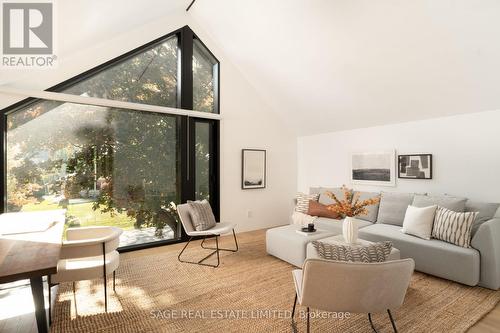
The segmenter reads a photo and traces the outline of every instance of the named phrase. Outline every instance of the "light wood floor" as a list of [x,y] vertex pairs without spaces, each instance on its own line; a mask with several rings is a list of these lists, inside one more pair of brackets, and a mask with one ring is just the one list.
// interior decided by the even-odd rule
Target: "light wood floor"
[[[36,329],[34,315],[33,313],[26,313],[13,318],[2,320],[0,322],[0,333],[36,333]],[[496,308],[487,315],[468,331],[470,333],[500,333],[500,303]],[[160,253],[166,251],[167,247],[157,247],[154,248],[131,252],[121,254],[122,258],[137,258],[137,257]],[[238,238],[242,240],[247,239],[251,240],[258,237],[262,237],[265,230],[258,230],[255,231],[238,234]],[[176,249],[180,250],[184,244],[175,244],[167,246],[169,250]],[[26,301],[26,290],[19,292],[19,301]],[[25,305],[22,303],[17,303],[21,306]],[[27,289],[29,292],[29,287]]]

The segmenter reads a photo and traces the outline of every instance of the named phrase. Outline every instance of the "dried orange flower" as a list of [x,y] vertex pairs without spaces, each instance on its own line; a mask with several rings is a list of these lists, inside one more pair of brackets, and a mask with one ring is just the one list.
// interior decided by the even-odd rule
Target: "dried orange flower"
[[337,214],[341,218],[358,216],[361,215],[367,215],[368,211],[367,207],[379,203],[380,198],[372,198],[361,201],[359,201],[360,196],[359,192],[355,192],[343,185],[341,188],[344,194],[344,200],[339,200],[336,195],[331,192],[325,192],[329,197],[335,201],[335,203],[328,206],[327,209]]

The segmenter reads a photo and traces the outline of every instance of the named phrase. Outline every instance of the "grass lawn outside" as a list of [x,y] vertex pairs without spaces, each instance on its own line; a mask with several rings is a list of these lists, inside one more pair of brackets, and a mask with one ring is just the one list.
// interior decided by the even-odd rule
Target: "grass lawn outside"
[[[116,214],[113,218],[110,213],[102,213],[98,210],[92,210],[93,202],[84,202],[70,203],[68,206],[66,215],[69,220],[66,225],[66,227],[81,226],[115,226],[127,230],[134,229],[134,219],[127,217],[126,214]],[[60,209],[62,208],[56,203],[49,199],[46,199],[41,202],[29,204],[23,206],[21,211],[27,212],[30,211],[40,211]]]

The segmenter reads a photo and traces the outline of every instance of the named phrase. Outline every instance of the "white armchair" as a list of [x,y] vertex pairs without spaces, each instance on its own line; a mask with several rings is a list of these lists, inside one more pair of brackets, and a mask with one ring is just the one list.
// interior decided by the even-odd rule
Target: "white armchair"
[[296,294],[292,312],[292,327],[296,328],[293,320],[297,301],[303,306],[307,306],[307,333],[310,329],[310,323],[309,308],[332,312],[368,313],[369,322],[374,332],[377,332],[372,321],[371,314],[387,312],[389,316],[394,332],[398,332],[390,310],[398,308],[403,304],[406,293],[414,268],[414,259],[406,259],[375,263],[342,262],[320,259],[308,259],[304,262],[303,270],[294,270],[292,274],[295,282]]
[[[88,280],[104,277],[104,283],[105,309],[107,313],[107,276],[113,273],[113,291],[115,291],[115,272],[119,265],[119,254],[116,250],[119,244],[119,238],[123,231],[118,227],[99,226],[95,227],[68,228],[66,232],[66,236],[67,240],[63,242],[57,269],[57,273],[48,277],[49,287],[49,305],[51,299],[50,286],[65,282],[73,282],[73,291],[75,294],[75,281]],[[49,311],[49,321],[51,318],[50,309]]]
[[[190,238],[179,254],[178,259],[180,262],[207,266],[216,268],[220,265],[219,251],[238,252],[238,245],[234,229],[236,224],[226,223],[219,223],[214,227],[210,229],[202,231],[196,231],[193,225],[187,204],[182,204],[177,206],[177,210],[182,224],[186,233]],[[214,250],[199,261],[195,262],[185,261],[181,259],[181,256],[193,238],[198,236],[203,238],[200,246],[205,249]],[[235,249],[219,248],[218,237],[223,234],[229,233],[232,232],[235,244]],[[205,238],[215,236],[216,248],[204,246]],[[215,265],[203,263],[206,259],[210,258],[213,254],[217,254],[217,264]]]

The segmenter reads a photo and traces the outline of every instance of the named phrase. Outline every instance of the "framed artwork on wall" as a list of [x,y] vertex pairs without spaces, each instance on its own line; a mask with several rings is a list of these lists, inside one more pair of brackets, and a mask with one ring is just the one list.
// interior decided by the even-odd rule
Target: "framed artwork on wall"
[[250,149],[242,149],[242,189],[261,189],[266,187],[266,150]]
[[384,186],[395,186],[396,183],[395,178],[395,150],[391,150],[387,151],[354,153],[351,154],[351,184]]
[[432,164],[432,154],[414,154],[410,155],[398,155],[398,178],[407,179],[432,179],[433,175]]

